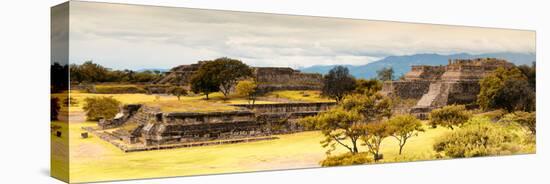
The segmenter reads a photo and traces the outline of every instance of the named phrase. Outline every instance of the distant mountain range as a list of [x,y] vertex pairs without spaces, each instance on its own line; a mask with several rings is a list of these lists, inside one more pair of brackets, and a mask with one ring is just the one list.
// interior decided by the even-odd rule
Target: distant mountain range
[[[389,56],[377,61],[372,62],[364,65],[343,65],[349,68],[351,74],[357,78],[365,78],[367,79],[376,77],[376,71],[377,71],[385,67],[393,67],[395,77],[398,77],[409,71],[412,65],[447,65],[449,59],[461,59],[484,58],[490,57],[504,59],[517,65],[521,65],[525,64],[529,65],[536,60],[536,55],[533,53],[525,54],[527,53],[519,53],[503,52],[501,53],[491,53],[475,55],[464,53],[448,55],[432,54],[421,54],[398,56]],[[336,65],[315,65],[310,67],[299,68],[302,72],[313,73],[318,73],[325,74]]]

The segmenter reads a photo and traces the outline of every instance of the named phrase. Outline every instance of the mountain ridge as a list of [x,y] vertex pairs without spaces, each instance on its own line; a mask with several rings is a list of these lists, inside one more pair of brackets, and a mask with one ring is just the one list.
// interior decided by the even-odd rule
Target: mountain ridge
[[[498,53],[489,53],[473,55],[466,53],[460,53],[447,55],[443,55],[434,53],[425,53],[409,55],[395,56],[388,56],[379,60],[363,65],[340,65],[347,67],[352,75],[357,78],[365,78],[367,79],[376,77],[376,71],[377,71],[385,67],[392,67],[394,71],[394,76],[398,77],[409,71],[412,65],[431,65],[435,66],[440,65],[447,65],[449,59],[462,59],[485,58],[489,58],[487,57],[504,59],[517,65],[521,65],[525,64],[529,65],[536,60],[536,53],[522,53],[500,52]],[[314,65],[314,66],[299,68],[300,71],[308,73],[318,73],[325,74],[336,65]]]

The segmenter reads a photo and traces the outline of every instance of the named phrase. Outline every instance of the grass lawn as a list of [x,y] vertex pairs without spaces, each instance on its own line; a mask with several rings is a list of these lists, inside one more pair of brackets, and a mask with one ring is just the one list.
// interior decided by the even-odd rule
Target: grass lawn
[[[65,180],[66,181],[69,177],[69,166],[68,168],[69,160],[69,146],[68,125],[66,122],[61,122],[57,121],[50,124],[53,126],[61,127],[53,132],[52,132],[50,137],[51,145],[51,152],[50,161],[52,168],[51,172],[51,176],[52,176],[61,180]],[[55,132],[57,131],[63,132],[62,133],[61,137],[56,137]]]
[[[71,118],[72,123],[62,125],[70,132],[61,138],[52,137],[52,150],[70,147],[69,153],[70,163],[70,182],[82,182],[129,179],[196,175],[285,169],[320,167],[319,162],[326,157],[325,153],[326,149],[321,147],[320,142],[324,136],[318,131],[303,132],[285,135],[278,135],[279,139],[245,143],[218,145],[209,146],[125,153],[109,143],[98,138],[93,135],[86,139],[81,138],[82,127],[89,126],[97,126],[95,122],[78,122]],[[167,111],[204,111],[233,110],[226,104],[247,103],[245,98],[233,98],[223,101],[221,93],[213,93],[208,101],[202,100],[205,96],[184,96],[179,102],[175,96],[136,94],[93,94],[72,92],[70,96],[78,101],[76,108],[71,108],[70,112],[76,112],[77,116],[83,116],[82,109],[84,98],[95,96],[111,96],[125,104],[132,103],[149,103],[153,105],[157,105]],[[437,138],[452,130],[441,127],[433,129],[425,125],[425,131],[416,136],[409,139],[403,150],[403,155],[398,154],[399,149],[397,140],[391,136],[383,140],[381,152],[385,156],[381,163],[424,160],[434,159],[433,144]],[[268,96],[293,100],[308,101],[331,101],[320,97],[318,92],[312,91],[281,91],[268,94]],[[52,167],[61,167],[61,171],[69,169],[62,166],[67,161],[62,159],[64,155],[52,155]],[[333,155],[344,153],[348,150],[338,145]],[[360,146],[359,151],[366,151],[366,146]],[[271,101],[261,101],[258,103],[278,103]],[[63,174],[51,172],[54,175]],[[67,137],[70,142],[66,141]]]
[[265,95],[266,97],[277,98],[282,98],[294,101],[316,102],[331,102],[335,101],[325,97],[321,97],[321,93],[320,91],[312,90],[285,90],[281,91],[277,91],[271,92]]
[[[320,132],[306,132],[277,136],[281,139],[255,142],[210,146],[125,153],[112,145],[92,135],[89,139],[81,139],[80,134],[83,126],[96,126],[91,122],[84,123],[70,123],[70,155],[71,161],[70,170],[71,182],[82,182],[108,180],[118,180],[134,178],[145,178],[208,174],[285,169],[319,167],[319,162],[325,158],[325,149],[318,143],[324,138]],[[404,153],[407,157],[416,160],[430,159],[433,154],[432,148],[433,138],[449,130],[441,128],[430,129],[416,137],[411,138],[409,143],[405,146]],[[398,149],[396,141],[391,137],[384,140],[382,152],[385,157],[384,162],[391,162],[397,157]],[[334,154],[342,153],[346,151],[339,146]],[[359,151],[365,151],[366,147],[361,146]]]
[[[79,91],[71,91],[70,96],[73,99],[77,101],[77,105],[70,108],[70,112],[81,112],[84,104],[84,99],[88,97],[112,97],[120,101],[124,104],[145,103],[149,105],[158,106],[165,111],[205,112],[232,110],[236,110],[236,108],[232,106],[227,106],[230,104],[248,104],[248,99],[241,97],[231,96],[227,99],[223,100],[223,94],[219,92],[213,93],[209,95],[209,100],[205,100],[205,95],[191,96],[182,96],[179,101],[176,96],[169,95],[131,94],[102,94],[86,93]],[[294,101],[319,102],[326,102],[332,100],[320,97],[320,91],[280,91],[271,93],[267,95],[268,97],[288,99]],[[282,103],[277,101],[258,100],[254,103],[259,104]],[[305,96],[305,98],[303,94],[309,94]]]

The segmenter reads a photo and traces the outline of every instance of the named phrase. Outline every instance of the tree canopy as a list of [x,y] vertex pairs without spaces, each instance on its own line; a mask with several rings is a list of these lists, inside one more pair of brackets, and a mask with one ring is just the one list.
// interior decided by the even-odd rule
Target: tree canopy
[[[358,153],[357,142],[360,137],[364,134],[364,124],[360,124],[361,117],[358,112],[354,111],[348,111],[341,108],[334,108],[324,112],[316,116],[303,118],[301,121],[304,124],[309,127],[318,129],[322,132],[325,137],[325,139],[321,142],[323,147],[331,147],[327,150],[327,154],[329,154],[336,149],[336,143],[344,147],[349,150],[353,154]],[[349,139],[349,143],[345,141]]]
[[248,100],[248,103],[254,104],[255,102],[256,97],[257,93],[257,85],[255,81],[251,79],[246,79],[248,80],[243,80],[238,82],[235,88],[236,88],[237,95],[238,94],[242,96],[246,96]]
[[350,93],[355,89],[356,85],[355,79],[349,72],[348,68],[341,66],[336,66],[330,70],[328,74],[324,76],[322,92],[323,95],[334,99],[338,102],[342,100],[344,96]]
[[380,80],[385,81],[389,81],[394,80],[394,71],[392,67],[385,67],[377,71],[377,78]]
[[373,155],[375,161],[382,159],[382,157],[379,152],[380,152],[381,144],[384,139],[391,135],[390,128],[391,128],[387,122],[383,121],[377,121],[379,122],[375,122],[367,123],[365,126],[365,132],[367,132],[360,137],[363,142],[367,147],[367,151]]
[[462,125],[470,119],[472,115],[467,111],[464,105],[450,105],[437,109],[433,110],[430,114],[429,118],[430,120],[430,124],[434,127],[438,126],[438,125],[446,127],[452,129],[454,129],[454,127]]
[[115,117],[115,116],[119,111],[119,107],[121,104],[121,102],[111,97],[89,97],[84,99],[85,103],[83,107],[84,111],[86,112],[87,120],[94,121],[96,121],[102,119],[110,119]]
[[238,60],[233,59],[224,57],[223,58],[219,58],[212,61],[205,61],[199,68],[196,74],[192,75],[191,82],[193,91],[205,93],[208,100],[208,94],[220,90],[223,94],[226,99],[227,98],[233,86],[234,87],[238,80],[252,75],[252,70],[245,64]]
[[354,91],[354,93],[364,94],[368,94],[375,93],[381,90],[383,85],[381,81],[376,79],[372,79],[368,80],[364,79],[357,79],[356,82],[356,87]]
[[392,102],[390,98],[382,95],[378,93],[371,94],[356,94],[348,95],[341,103],[342,108],[349,111],[356,111],[362,115],[365,122],[373,122],[382,120],[384,118],[389,118],[392,113]]
[[505,109],[509,112],[516,111],[535,111],[535,90],[529,83],[528,79],[519,68],[515,67],[507,69],[502,67],[500,67],[485,77],[480,82],[480,92],[477,97],[477,102],[483,110],[501,108]]
[[161,77],[162,75],[160,71],[152,71],[148,70],[139,72],[130,70],[113,70],[109,69],[91,61],[87,61],[80,65],[74,64],[69,65],[70,77],[71,82],[82,83],[90,83],[113,82],[119,82],[140,83],[144,83],[151,82]]
[[180,86],[173,86],[169,88],[168,89],[167,91],[171,94],[175,96],[180,100],[181,96],[186,95],[188,94],[187,90],[184,88]]

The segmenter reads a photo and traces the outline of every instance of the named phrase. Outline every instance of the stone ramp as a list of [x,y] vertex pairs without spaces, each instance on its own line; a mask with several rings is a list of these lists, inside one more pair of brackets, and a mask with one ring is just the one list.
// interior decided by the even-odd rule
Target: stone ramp
[[430,84],[428,92],[422,96],[415,106],[410,110],[410,113],[415,115],[421,119],[428,119],[428,115],[431,110],[446,105],[448,101],[450,86],[448,83],[442,82],[435,82]]
[[432,105],[441,92],[441,86],[442,84],[438,82],[430,84],[428,93],[424,94],[419,101],[418,101],[416,106],[419,107],[428,107],[432,106]]

